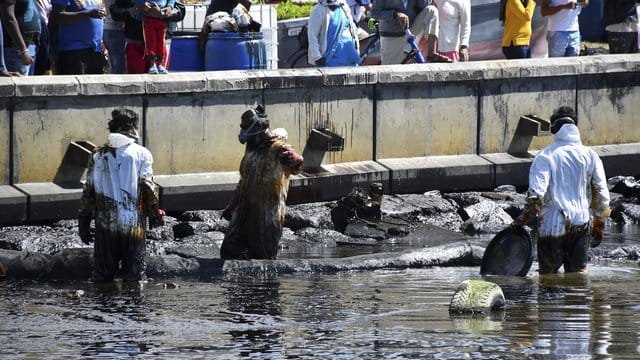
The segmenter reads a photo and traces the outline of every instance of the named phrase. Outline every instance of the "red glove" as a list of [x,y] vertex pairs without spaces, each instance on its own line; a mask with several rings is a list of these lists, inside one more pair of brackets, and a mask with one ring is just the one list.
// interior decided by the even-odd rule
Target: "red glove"
[[304,160],[302,156],[298,154],[295,150],[291,149],[289,149],[282,152],[281,157],[281,161],[286,165],[290,167],[295,169],[300,167],[302,165],[303,161]]

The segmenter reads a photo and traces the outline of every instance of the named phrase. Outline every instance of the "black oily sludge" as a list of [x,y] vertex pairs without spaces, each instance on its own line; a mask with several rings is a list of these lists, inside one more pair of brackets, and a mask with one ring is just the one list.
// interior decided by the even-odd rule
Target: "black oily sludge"
[[[294,259],[272,260],[225,260],[218,258],[201,258],[197,257],[185,258],[177,255],[147,256],[147,274],[153,278],[196,276],[244,275],[299,273],[321,273],[347,271],[367,271],[379,269],[396,269],[441,266],[478,266],[483,250],[464,242],[400,252],[363,255],[334,259]],[[33,253],[25,253],[13,250],[0,250],[0,262],[7,278],[66,279],[85,279],[91,276],[93,249],[88,248],[64,249],[52,255]]]
[[[492,236],[508,226],[524,207],[525,197],[511,186],[503,186],[491,191],[440,194],[439,190],[418,194],[385,195],[381,202],[381,222],[376,225],[359,223],[350,223],[344,233],[335,230],[330,211],[337,206],[335,202],[311,203],[289,206],[287,212],[277,261],[221,261],[219,249],[229,222],[221,217],[221,210],[206,210],[188,211],[167,216],[165,226],[146,231],[147,275],[151,277],[188,276],[239,274],[314,272],[327,272],[435,266],[478,266],[485,247]],[[61,220],[46,224],[0,227],[0,278],[38,278],[61,279],[69,278],[88,279],[91,275],[93,248],[83,244],[77,236],[77,220]],[[611,203],[612,213],[608,228],[639,223],[637,190],[640,186],[633,177],[614,177],[609,180],[609,188],[613,190]],[[599,257],[632,260],[640,251],[640,247],[632,241],[622,243],[606,240],[596,249],[590,249],[590,258]],[[430,261],[415,259],[419,256],[429,256]]]

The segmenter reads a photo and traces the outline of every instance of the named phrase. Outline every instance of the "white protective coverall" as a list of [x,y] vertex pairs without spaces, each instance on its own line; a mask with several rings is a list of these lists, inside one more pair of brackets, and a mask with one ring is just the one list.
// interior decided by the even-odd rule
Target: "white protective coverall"
[[[559,237],[565,235],[566,229],[565,224],[568,220],[571,225],[583,225],[589,222],[591,215],[605,219],[608,215],[610,197],[602,161],[594,151],[582,144],[577,126],[572,124],[564,124],[555,135],[554,143],[540,151],[536,156],[531,166],[529,174],[529,186],[528,195],[537,197],[542,200],[541,219],[538,231],[540,237]],[[592,207],[593,214],[589,213]]]

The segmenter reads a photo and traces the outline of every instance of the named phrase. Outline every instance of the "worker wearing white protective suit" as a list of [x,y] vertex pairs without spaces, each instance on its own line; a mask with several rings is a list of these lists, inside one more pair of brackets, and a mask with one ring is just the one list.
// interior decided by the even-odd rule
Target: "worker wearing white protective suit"
[[[113,111],[108,125],[110,133],[106,144],[96,150],[89,163],[86,182],[82,193],[79,214],[79,233],[81,240],[87,244],[94,242],[94,260],[93,279],[100,282],[112,281],[119,271],[123,279],[133,281],[145,279],[145,223],[148,216],[150,227],[162,225],[164,213],[160,208],[156,188],[153,182],[152,155],[146,148],[136,143],[138,136],[138,115],[130,109],[119,108]],[[95,237],[90,230],[91,218],[95,218]]]
[[515,220],[515,224],[526,224],[538,218],[539,222],[537,243],[538,251],[539,270],[540,274],[557,273],[562,265],[565,272],[586,272],[588,246],[595,247],[599,245],[603,237],[604,225],[610,213],[609,203],[610,197],[602,161],[594,151],[582,144],[577,124],[578,120],[575,111],[570,107],[564,106],[557,109],[551,117],[551,131],[554,135],[554,142],[537,154],[530,168],[529,177],[528,201],[522,214]]

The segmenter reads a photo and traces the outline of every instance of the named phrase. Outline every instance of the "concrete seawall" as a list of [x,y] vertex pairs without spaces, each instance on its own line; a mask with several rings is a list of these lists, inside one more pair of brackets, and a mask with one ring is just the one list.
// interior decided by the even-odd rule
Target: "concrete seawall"
[[237,140],[240,113],[260,102],[266,105],[272,128],[283,127],[289,131],[289,141],[302,153],[312,129],[327,128],[345,137],[343,151],[325,153],[321,166],[293,178],[289,200],[293,202],[334,200],[347,193],[353,186],[382,181],[388,193],[422,192],[427,190],[458,191],[492,188],[504,184],[525,185],[532,154],[552,141],[544,126],[523,122],[521,116],[533,113],[544,119],[559,105],[571,105],[578,110],[583,142],[597,150],[604,160],[607,175],[639,175],[640,150],[640,54],[549,59],[349,68],[173,73],[166,76],[141,75],[107,76],[50,76],[0,79],[0,139],[0,217],[0,224],[7,224],[75,217],[80,193],[79,182],[57,182],[70,142],[102,143],[106,137],[106,122],[113,107],[128,106],[142,114],[142,142],[154,153],[154,168],[161,193],[161,205],[169,211],[202,208],[216,209],[224,207],[238,179],[237,168],[244,149]]

